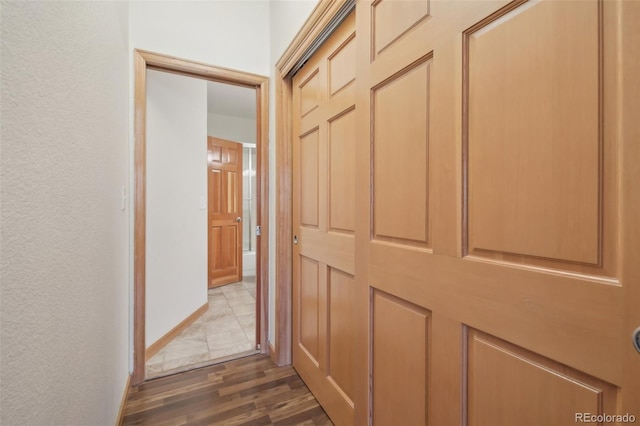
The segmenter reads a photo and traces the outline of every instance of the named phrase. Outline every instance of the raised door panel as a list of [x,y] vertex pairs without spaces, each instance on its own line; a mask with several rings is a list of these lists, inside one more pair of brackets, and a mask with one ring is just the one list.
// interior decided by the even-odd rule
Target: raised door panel
[[425,58],[423,61],[389,78],[372,90],[373,128],[372,144],[373,158],[373,234],[375,239],[385,240],[424,247],[429,247],[429,140],[428,136],[429,124],[429,75],[430,61]]
[[469,425],[510,425],[535,426],[543,424],[554,425],[574,425],[582,420],[586,412],[594,416],[617,413],[617,396],[618,390],[615,386],[581,373],[575,370],[477,331],[470,330],[468,336],[468,383]]
[[484,250],[595,265],[600,262],[601,152],[602,121],[601,112],[602,99],[600,79],[599,7],[596,1],[581,2],[530,2],[467,33],[468,118],[469,251]]
[[316,71],[303,82],[299,85],[300,101],[299,114],[303,117],[318,107],[320,100],[321,93],[320,78],[319,73]]
[[339,232],[353,233],[355,229],[355,116],[355,110],[351,109],[329,122],[329,230]]
[[211,271],[223,269],[223,264],[224,262],[222,258],[223,253],[221,249],[223,236],[222,235],[222,227],[218,226],[212,226],[209,231],[209,243],[208,247],[209,259],[209,267]]
[[237,165],[239,158],[242,154],[241,153],[241,146],[237,147],[233,147],[225,146],[223,149],[223,164],[227,165]]
[[210,278],[211,284],[221,285],[230,282],[237,281],[237,276],[239,264],[238,252],[237,225],[221,226],[214,225],[210,228],[209,235],[209,258]]
[[240,214],[238,194],[239,179],[242,179],[236,171],[223,171],[223,183],[224,187],[223,192],[225,199],[223,204],[224,206],[224,213],[231,215],[234,220]]
[[355,331],[353,327],[355,320],[355,313],[351,303],[354,299],[355,284],[353,276],[337,269],[331,268],[329,272],[328,303],[328,332],[329,344],[328,377],[338,391],[343,394],[352,406],[354,398],[354,386],[353,367],[355,360]]
[[372,52],[374,56],[378,55],[384,50],[400,39],[409,31],[429,16],[429,12],[430,4],[429,0],[379,0],[372,3],[372,21],[373,33]]
[[375,290],[372,296],[372,344],[371,353],[372,365],[373,425],[427,425],[427,404],[429,325],[430,313],[424,309],[383,292]]
[[300,320],[299,335],[298,339],[296,339],[316,364],[318,364],[319,352],[319,295],[320,289],[319,266],[317,262],[305,257],[300,257],[300,278],[299,276],[300,287],[298,306],[299,311],[302,315],[299,316]]
[[[209,178],[208,185],[208,189],[210,194],[222,194],[222,170],[210,170],[208,174]],[[209,214],[218,214],[222,213],[222,198],[218,196],[208,196],[208,210]]]
[[300,221],[302,225],[307,226],[318,227],[319,223],[319,166],[318,162],[319,158],[319,132],[316,128],[315,130],[305,135],[300,138],[300,164],[304,165],[300,171],[301,176],[300,193],[300,206],[301,216]]
[[215,145],[209,144],[209,162],[220,163],[222,163],[222,155],[223,147],[219,145]]
[[356,50],[355,34],[353,34],[328,58],[329,64],[328,63],[329,89],[329,95],[332,96],[349,84],[355,81],[356,75],[356,61],[355,48]]

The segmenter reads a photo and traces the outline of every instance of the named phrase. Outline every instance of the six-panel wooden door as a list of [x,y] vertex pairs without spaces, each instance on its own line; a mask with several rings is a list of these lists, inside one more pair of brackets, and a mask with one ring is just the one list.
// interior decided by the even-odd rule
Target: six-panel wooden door
[[618,1],[404,1],[378,0],[357,2],[357,92],[356,277],[360,323],[359,364],[356,405],[359,423],[378,425],[575,425],[578,414],[633,414],[640,420],[640,358],[631,345],[631,331],[640,324],[639,295],[640,264],[635,257],[640,251],[638,186],[639,172],[637,109],[638,83],[638,3]]
[[411,425],[572,425],[591,416],[633,415],[640,422],[640,357],[631,344],[632,330],[640,325],[640,263],[636,258],[640,250],[640,124],[639,2],[599,0],[431,1],[358,0],[354,33],[352,15],[293,78],[294,251],[293,266],[294,365],[336,424]]
[[242,144],[208,136],[208,241],[209,288],[240,281],[242,280],[242,228],[241,224],[242,216]]
[[293,165],[294,185],[293,216],[295,241],[293,252],[293,365],[336,424],[353,424],[354,364],[355,277],[354,262],[355,201],[355,36],[354,31],[355,13],[349,17],[293,79]]

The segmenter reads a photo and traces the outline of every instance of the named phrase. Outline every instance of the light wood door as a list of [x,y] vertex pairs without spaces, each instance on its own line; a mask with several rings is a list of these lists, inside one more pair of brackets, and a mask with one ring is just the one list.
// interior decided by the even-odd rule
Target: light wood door
[[293,248],[293,365],[334,422],[339,425],[353,424],[354,402],[354,336],[355,271],[354,266],[355,201],[355,16],[353,13],[293,78],[293,233],[297,241]]
[[215,287],[242,280],[242,144],[212,137],[208,137],[208,241],[209,288]]
[[[304,249],[296,252],[297,274],[313,284],[302,288],[302,302],[318,299],[312,320],[302,320],[298,339],[319,335],[304,345],[321,369],[334,348],[326,349],[326,305],[336,303],[336,293],[323,287],[331,273],[345,283],[345,272],[336,273],[321,256],[334,256],[354,270],[357,317],[355,321],[357,343],[355,383],[356,423],[379,425],[575,425],[579,415],[633,415],[640,420],[640,355],[632,348],[631,333],[640,323],[640,262],[636,259],[640,249],[640,122],[639,1],[420,1],[364,0],[357,3],[356,157],[355,224],[355,266],[352,262],[352,232],[347,243],[307,247],[328,229],[325,212],[327,164],[326,125],[314,123],[299,130],[303,159],[309,163],[301,180],[303,199],[299,232]],[[319,89],[300,97],[308,117],[321,112],[326,76],[308,71],[304,79]]]

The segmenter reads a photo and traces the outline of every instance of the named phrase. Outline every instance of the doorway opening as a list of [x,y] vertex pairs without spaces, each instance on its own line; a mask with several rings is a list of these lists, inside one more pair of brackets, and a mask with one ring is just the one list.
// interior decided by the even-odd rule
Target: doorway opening
[[147,73],[147,245],[146,339],[145,378],[153,378],[256,353],[256,234],[256,120],[255,89],[202,80],[150,69]]
[[[267,200],[268,158],[267,130],[268,116],[268,78],[261,76],[143,51],[135,50],[135,185],[134,230],[134,356],[133,383],[140,383],[148,378],[164,375],[259,352],[266,353],[267,312],[268,218]],[[252,134],[248,136],[230,135],[232,118],[206,104],[207,125],[202,160],[210,164],[214,159],[208,147],[211,137],[223,137],[239,139],[237,161],[246,165],[235,176],[240,195],[237,200],[238,255],[225,255],[224,260],[236,262],[240,268],[238,278],[225,285],[211,288],[210,269],[214,255],[223,251],[215,245],[219,239],[209,237],[212,222],[205,218],[202,233],[208,241],[199,243],[198,248],[183,249],[181,254],[205,252],[204,265],[204,278],[198,274],[197,296],[206,303],[191,304],[181,321],[174,321],[160,332],[156,330],[151,335],[147,326],[152,314],[150,296],[153,291],[151,279],[158,275],[150,267],[155,260],[152,244],[159,228],[154,228],[154,184],[150,179],[158,172],[150,162],[148,154],[155,152],[147,120],[152,118],[153,106],[147,98],[151,72],[172,77],[193,77],[205,86],[210,99],[234,99],[223,92],[242,90],[252,107],[252,117],[240,117],[238,111],[226,111],[244,125],[235,127]],[[204,328],[214,331],[210,336],[200,336],[200,343],[212,343],[206,352],[191,358],[189,366],[181,366],[177,359],[171,360],[156,356],[154,370],[144,365],[167,346]],[[197,222],[210,215],[212,208],[211,192],[207,189],[212,180],[206,176],[204,184],[199,178],[200,192],[195,191],[187,205],[199,194]],[[225,317],[232,318],[237,329],[225,330],[216,325],[203,326],[204,322]],[[226,337],[244,337],[246,341],[236,345],[220,342],[220,348],[216,348],[216,339]],[[163,174],[178,177],[179,170],[162,170]],[[177,358],[184,348],[174,349],[171,358]],[[173,258],[169,255],[164,266],[170,269]],[[166,123],[176,120],[173,116],[159,121]],[[209,175],[210,166],[197,173]],[[158,318],[166,318],[166,312],[155,313]],[[163,295],[169,304],[177,300]],[[164,195],[165,206],[173,201]],[[197,344],[197,339],[191,339],[190,344]],[[224,197],[230,200],[226,191]],[[199,164],[195,169],[203,169]]]

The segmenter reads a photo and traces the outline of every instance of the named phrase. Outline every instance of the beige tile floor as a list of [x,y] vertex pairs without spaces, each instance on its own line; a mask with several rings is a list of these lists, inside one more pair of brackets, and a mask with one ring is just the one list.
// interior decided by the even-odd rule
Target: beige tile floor
[[255,353],[255,312],[256,304],[255,300],[256,290],[255,277],[245,277],[244,281],[210,289],[208,293],[208,300],[209,308],[203,315],[146,362],[145,370],[146,378],[158,377]]

